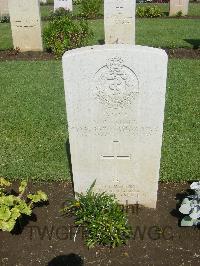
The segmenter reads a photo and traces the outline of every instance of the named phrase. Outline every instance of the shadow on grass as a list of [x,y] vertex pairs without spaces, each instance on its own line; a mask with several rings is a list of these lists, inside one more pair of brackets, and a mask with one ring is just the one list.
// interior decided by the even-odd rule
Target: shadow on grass
[[101,45],[104,45],[105,44],[105,40],[101,40],[103,39],[99,40],[98,39],[98,43]]
[[81,257],[73,253],[72,253],[68,255],[64,255],[56,257],[49,262],[48,265],[49,266],[82,266],[84,265],[83,260]]
[[200,39],[184,39],[184,41],[185,41],[193,46],[193,49],[199,49],[200,47]]
[[162,13],[164,17],[168,17],[169,15],[169,11],[165,12]]

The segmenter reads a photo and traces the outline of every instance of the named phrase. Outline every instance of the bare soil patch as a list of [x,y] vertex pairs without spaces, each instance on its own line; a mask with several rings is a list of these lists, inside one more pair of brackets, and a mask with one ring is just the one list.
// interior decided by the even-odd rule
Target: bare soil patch
[[84,265],[145,265],[188,265],[195,266],[200,263],[200,252],[199,248],[200,234],[200,230],[192,228],[183,228],[179,227],[178,218],[179,214],[176,208],[177,200],[183,198],[185,190],[189,187],[189,184],[160,183],[159,188],[157,209],[155,210],[140,207],[127,209],[130,223],[133,229],[133,236],[128,242],[126,246],[113,249],[106,247],[98,247],[88,250],[84,243],[84,237],[82,229],[73,228],[73,218],[62,217],[59,212],[67,198],[73,197],[72,187],[70,183],[53,183],[49,184],[28,184],[32,192],[40,188],[47,193],[49,197],[49,205],[34,209],[34,214],[31,219],[27,219],[21,231],[19,226],[13,234],[5,232],[0,232],[0,266],[31,266],[44,265],[53,266],[57,265],[62,266],[71,265],[75,266]]

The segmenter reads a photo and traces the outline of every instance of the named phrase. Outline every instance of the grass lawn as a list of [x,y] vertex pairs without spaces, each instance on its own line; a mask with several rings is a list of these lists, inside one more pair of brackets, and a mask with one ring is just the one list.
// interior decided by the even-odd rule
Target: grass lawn
[[0,50],[12,49],[11,48],[13,47],[12,42],[12,36],[10,23],[0,23]]
[[[69,178],[69,170],[65,146],[68,136],[66,128],[66,120],[61,61],[42,61],[30,62],[29,61],[0,62],[0,88],[1,98],[0,113],[1,120],[0,127],[1,132],[0,145],[0,176],[8,177],[14,179],[27,177],[37,180],[65,180]],[[169,61],[169,70],[168,87],[166,101],[166,109],[164,129],[164,138],[161,168],[161,179],[170,181],[198,179],[200,154],[199,149],[199,103],[200,65],[198,60],[176,60],[174,59]]]
[[49,16],[52,11],[53,13],[54,8],[52,4],[51,6],[49,5],[41,5],[40,7],[40,11],[41,17],[42,19]]
[[[150,4],[146,3],[144,4],[138,4],[137,3],[136,8],[140,6],[150,6],[155,5],[157,6],[162,10],[160,11],[166,15],[168,15],[169,11],[169,3],[156,3]],[[190,3],[189,4],[188,16],[200,16],[200,4]]]
[[193,19],[189,20],[183,19],[177,20],[179,19],[169,19],[171,20],[165,19],[137,19],[136,22],[136,43],[138,44],[151,46],[156,47],[178,48],[179,47],[189,48],[193,48],[193,42],[199,40],[200,32],[200,19]]
[[[199,40],[200,32],[200,20],[196,19],[159,19],[136,19],[136,43],[142,45],[146,45],[155,47],[172,48],[184,47],[187,48],[193,48],[193,42]],[[0,24],[0,50],[3,50],[12,48],[12,37],[11,33],[10,24]],[[94,37],[90,40],[90,45],[97,44],[101,43],[104,38],[104,32],[103,19],[97,20],[90,20],[89,23],[94,32]],[[43,27],[47,22],[43,22]]]
[[[181,47],[188,48],[193,48],[193,42],[199,40],[200,32],[200,20],[196,19],[189,20],[181,19],[172,19],[168,20],[162,19],[136,19],[136,44],[145,45],[154,47],[171,48],[177,48]],[[100,39],[102,41],[104,38],[104,33],[103,20],[94,20],[89,22],[94,32],[94,36],[90,44],[98,44]]]
[[0,77],[1,83],[0,97],[1,101],[0,110],[1,123],[0,154],[0,175],[7,176],[14,178],[26,177],[30,177],[34,179],[59,180],[69,177],[67,163],[65,148],[65,142],[67,137],[66,132],[66,118],[62,75],[60,62],[53,61],[43,62],[16,62],[0,62],[0,69],[1,73]]
[[[151,4],[145,3],[147,4],[139,4],[139,2],[136,6],[136,8],[143,6],[154,6],[154,5],[158,6],[163,14],[164,15],[168,15],[169,11],[169,4],[165,3],[160,3],[160,4],[155,3]],[[200,16],[200,4],[189,3],[189,8],[188,15],[191,16]],[[47,17],[48,17],[51,11],[53,11],[53,5],[49,6],[50,5],[41,5],[41,14],[42,18]],[[73,9],[74,14],[76,14],[80,13],[80,5],[75,5],[74,4]],[[100,13],[103,15],[103,5]]]

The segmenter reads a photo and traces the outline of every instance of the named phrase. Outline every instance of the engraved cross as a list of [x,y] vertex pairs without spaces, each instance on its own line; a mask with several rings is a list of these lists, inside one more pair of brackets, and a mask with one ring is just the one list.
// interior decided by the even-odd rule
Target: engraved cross
[[118,152],[119,146],[119,141],[115,140],[116,141],[113,141],[114,150],[113,154],[107,155],[101,155],[101,159],[106,160],[113,160],[114,162],[114,177],[112,177],[116,180],[115,181],[119,182],[119,178],[117,176],[118,172],[117,174],[118,160],[131,160],[131,155],[124,155],[123,153],[123,155]]

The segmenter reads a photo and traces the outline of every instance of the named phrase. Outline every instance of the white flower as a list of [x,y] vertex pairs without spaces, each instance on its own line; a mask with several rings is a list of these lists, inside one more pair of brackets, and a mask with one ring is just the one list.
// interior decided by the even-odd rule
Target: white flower
[[200,190],[200,181],[196,182],[193,182],[190,186],[191,189],[196,190]]
[[193,219],[199,219],[200,217],[200,209],[199,211],[197,206],[195,207],[194,208],[192,212],[189,216]]
[[180,212],[184,214],[189,214],[190,210],[191,210],[191,208],[190,204],[182,204],[180,208],[179,209]]

